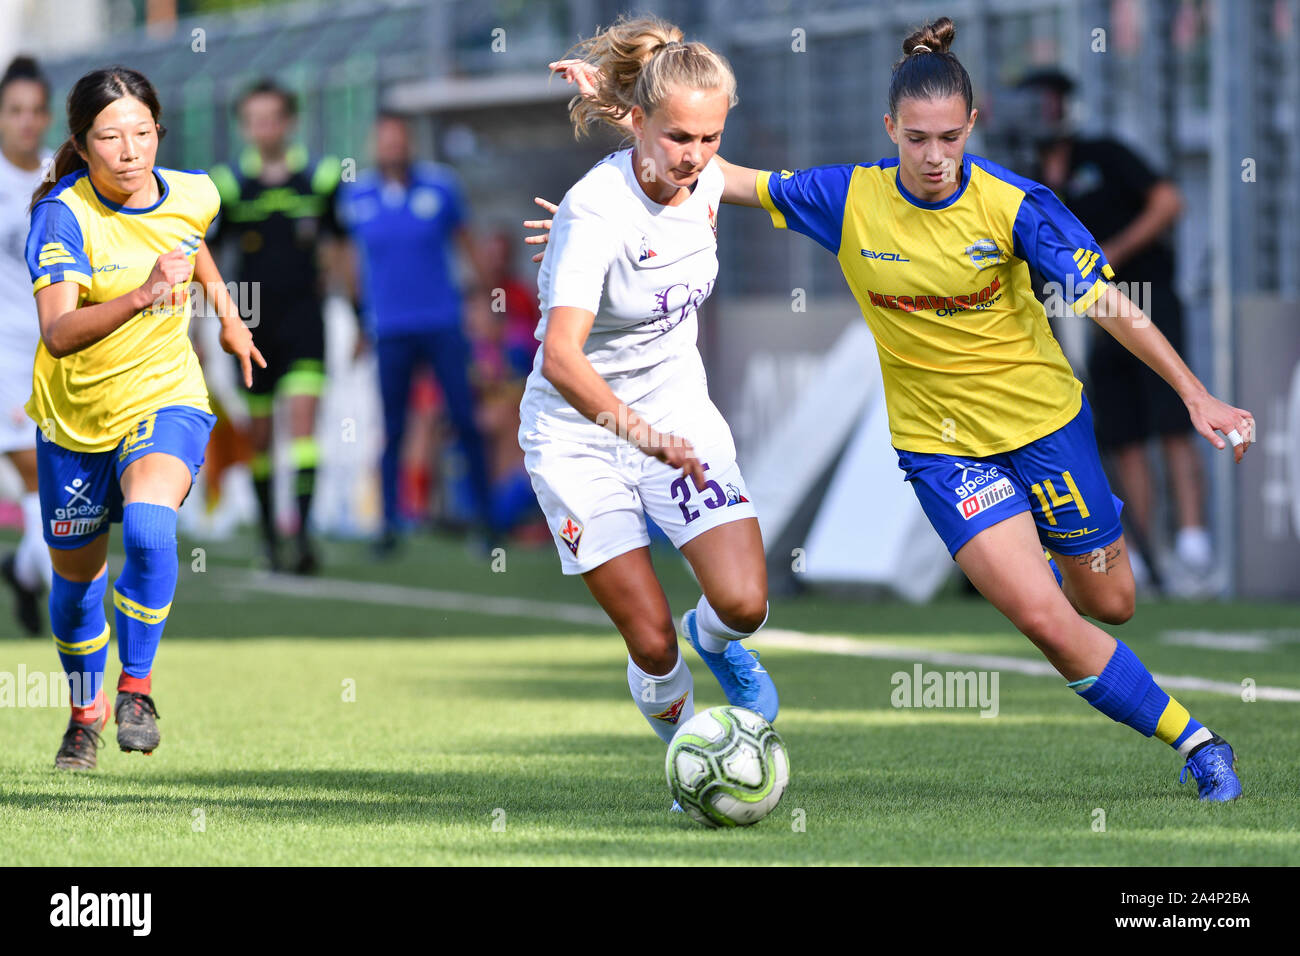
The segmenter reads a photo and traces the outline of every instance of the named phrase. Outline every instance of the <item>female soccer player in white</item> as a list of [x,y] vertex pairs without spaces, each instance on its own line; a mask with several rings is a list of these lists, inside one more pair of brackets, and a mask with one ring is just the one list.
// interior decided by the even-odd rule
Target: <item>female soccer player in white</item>
[[696,607],[683,615],[683,631],[718,678],[729,701],[775,718],[779,703],[771,678],[739,641],[760,629],[767,617],[766,575],[760,530],[739,469],[729,428],[709,398],[697,341],[697,313],[716,281],[716,214],[724,183],[714,157],[735,92],[734,76],[724,60],[700,43],[683,43],[681,31],[659,20],[621,21],[579,46],[581,57],[609,80],[570,106],[576,130],[627,118],[635,145],[607,156],[569,190],[555,215],[551,245],[538,277],[543,316],[535,334],[542,343],[521,404],[520,441],[534,489],[556,539],[564,573],[580,575],[627,642],[627,678],[634,702],[665,742],[693,712],[693,678],[679,651],[669,605],[650,560],[645,515],[652,517],[689,561],[704,592]]
[[[34,193],[26,254],[41,331],[27,412],[37,424],[38,479],[45,538],[53,565],[49,610],[54,639],[72,690],[72,714],[54,763],[61,769],[93,769],[102,728],[115,710],[120,749],[150,753],[160,743],[151,680],[154,659],[173,599],[178,573],[176,514],[198,472],[213,422],[202,373],[188,337],[191,277],[202,284],[222,320],[221,345],[240,360],[246,386],[251,383],[251,361],[266,367],[226,290],[203,238],[220,205],[217,189],[205,173],[155,167],[162,111],[150,81],[136,71],[116,67],[87,73],[74,86],[67,100],[69,138],[56,153],[53,176]],[[113,588],[121,675],[111,709],[102,688],[110,630],[103,614],[109,524],[121,521],[126,560]]]
[[20,503],[24,530],[17,552],[5,556],[0,564],[0,572],[14,593],[16,615],[22,628],[33,637],[41,632],[40,594],[51,585],[51,565],[42,536],[35,447],[31,423],[23,409],[31,393],[31,373],[39,335],[39,324],[30,294],[24,248],[29,226],[30,197],[39,184],[50,155],[41,146],[50,121],[48,86],[31,57],[16,57],[0,79],[0,303],[0,449],[11,461],[24,484]]
[[[1097,243],[1049,189],[963,150],[977,116],[969,76],[949,48],[956,31],[951,20],[943,18],[908,35],[891,79],[885,129],[899,148],[898,159],[773,174],[724,163],[724,201],[767,208],[775,226],[802,232],[835,254],[877,342],[894,447],[925,512],[957,562],[977,588],[1025,634],[1087,702],[1113,719],[1170,744],[1185,759],[1203,800],[1232,800],[1242,793],[1232,748],[1160,688],[1132,650],[1083,618],[1119,625],[1134,614],[1134,583],[1114,498],[1101,468],[1088,405],[1030,287],[1029,265],[1058,284],[1076,313],[1088,315],[1170,384],[1184,399],[1194,428],[1221,450],[1229,438],[1239,463],[1254,436],[1254,417],[1211,396],[1155,326],[1125,294],[1106,281],[1114,275]],[[589,89],[600,78],[588,72],[579,83]]]

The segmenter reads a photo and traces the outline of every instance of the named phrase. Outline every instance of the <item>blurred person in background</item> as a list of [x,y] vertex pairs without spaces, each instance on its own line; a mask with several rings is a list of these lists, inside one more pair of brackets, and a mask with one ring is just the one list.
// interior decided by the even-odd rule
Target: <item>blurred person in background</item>
[[273,411],[276,397],[286,396],[298,517],[294,571],[304,574],[316,572],[319,560],[310,537],[310,517],[319,453],[315,432],[317,411],[324,384],[324,259],[334,252],[328,244],[341,235],[333,212],[341,167],[336,157],[311,158],[304,145],[293,141],[298,106],[294,94],[266,78],[249,88],[236,104],[241,133],[247,145],[233,166],[215,166],[211,174],[221,193],[222,211],[215,228],[214,245],[233,247],[232,275],[247,290],[254,283],[258,313],[250,316],[268,367],[253,370],[253,384],[248,395],[249,435],[254,451],[251,465],[267,562],[273,571],[283,568],[273,494]]
[[[1175,262],[1168,234],[1184,207],[1178,186],[1155,172],[1128,146],[1111,137],[1079,137],[1068,117],[1068,101],[1076,84],[1054,67],[1032,71],[1020,81],[1020,90],[1034,97],[1031,110],[1039,165],[1035,178],[1051,188],[1100,244],[1107,259],[1136,299],[1138,289],[1150,291],[1139,299],[1143,311],[1181,355],[1186,351],[1182,305],[1174,289]],[[1143,541],[1151,542],[1154,483],[1147,455],[1148,441],[1157,437],[1173,491],[1178,529],[1174,553],[1187,568],[1202,577],[1212,568],[1213,556],[1203,508],[1205,481],[1184,404],[1155,372],[1109,335],[1092,335],[1087,364],[1098,444],[1111,458],[1121,490]],[[1151,576],[1137,548],[1129,551],[1137,584],[1148,585]]]
[[535,283],[522,281],[512,268],[512,242],[510,233],[497,231],[482,243],[481,252],[491,296],[475,303],[469,311],[474,342],[473,378],[478,396],[478,422],[486,443],[492,487],[493,525],[503,532],[511,531],[528,543],[544,543],[550,536],[525,466],[524,454],[518,442],[519,408],[539,343],[534,334],[540,315]]
[[40,329],[34,302],[29,294],[30,284],[24,251],[29,225],[30,198],[40,182],[51,155],[41,145],[50,124],[49,87],[32,57],[18,56],[9,65],[0,82],[0,448],[17,470],[23,485],[21,498],[22,538],[16,552],[7,554],[0,563],[0,573],[14,593],[14,613],[22,629],[32,637],[41,634],[40,597],[51,584],[51,563],[42,536],[34,435],[24,407],[32,392],[32,375]]
[[343,188],[339,197],[338,212],[355,245],[340,260],[353,298],[367,338],[376,350],[386,438],[380,465],[385,524],[375,550],[382,555],[391,554],[398,546],[400,530],[399,465],[415,368],[425,362],[434,369],[450,421],[458,434],[475,498],[475,513],[489,540],[494,534],[487,455],[475,416],[475,400],[469,377],[470,345],[462,326],[463,300],[454,275],[454,252],[458,248],[474,269],[481,289],[487,289],[487,277],[467,225],[468,210],[462,187],[451,169],[415,160],[406,119],[398,114],[380,114],[374,128],[374,167]]

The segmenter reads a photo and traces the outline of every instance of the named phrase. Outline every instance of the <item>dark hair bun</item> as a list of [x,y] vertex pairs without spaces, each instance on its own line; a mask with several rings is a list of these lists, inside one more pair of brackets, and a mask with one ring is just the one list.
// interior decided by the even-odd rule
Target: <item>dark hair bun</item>
[[915,52],[926,53],[926,49],[916,50],[917,45],[927,48],[930,53],[948,53],[956,33],[954,22],[949,17],[942,17],[932,23],[927,23],[914,31],[903,41],[902,47],[904,55],[910,55]]

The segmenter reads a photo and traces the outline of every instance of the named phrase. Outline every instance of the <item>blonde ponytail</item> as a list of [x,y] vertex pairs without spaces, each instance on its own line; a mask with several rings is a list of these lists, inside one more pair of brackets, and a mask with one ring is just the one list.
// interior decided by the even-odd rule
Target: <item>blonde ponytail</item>
[[580,59],[599,68],[600,78],[594,97],[575,96],[569,103],[570,118],[578,139],[602,122],[615,127],[636,105],[646,113],[652,113],[675,86],[693,90],[719,90],[727,95],[730,108],[737,103],[735,78],[730,66],[724,58],[702,43],[683,41],[683,32],[673,24],[656,17],[641,17],[635,19],[621,18],[610,27],[575,46],[566,56]]

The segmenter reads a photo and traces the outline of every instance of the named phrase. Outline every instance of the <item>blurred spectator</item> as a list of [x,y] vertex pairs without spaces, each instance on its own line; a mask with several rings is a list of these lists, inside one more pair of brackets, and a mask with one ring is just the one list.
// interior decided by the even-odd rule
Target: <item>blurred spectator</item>
[[254,332],[268,368],[253,367],[253,387],[248,391],[249,436],[253,449],[251,469],[259,505],[263,540],[270,568],[280,570],[279,538],[274,509],[272,464],[273,412],[276,397],[287,396],[298,515],[296,572],[312,573],[319,564],[309,534],[309,520],[319,454],[315,433],[317,408],[324,384],[324,273],[318,258],[328,253],[324,243],[341,235],[333,213],[341,166],[334,156],[313,161],[303,146],[292,141],[298,108],[294,95],[270,80],[261,80],[244,93],[236,106],[245,147],[234,166],[217,165],[210,173],[221,194],[222,210],[215,227],[214,245],[231,245],[237,261],[226,274],[241,282],[240,308],[258,302]]
[[14,613],[22,630],[33,637],[42,633],[41,595],[50,588],[52,569],[43,534],[37,479],[35,427],[24,408],[32,392],[33,365],[41,333],[25,258],[32,194],[41,182],[52,155],[40,145],[51,121],[49,85],[33,59],[19,55],[9,65],[0,81],[0,289],[4,293],[0,299],[0,451],[15,467],[21,483],[18,501],[23,536],[16,551],[0,558],[0,577],[14,593]]
[[[1076,134],[1068,120],[1068,99],[1074,88],[1073,80],[1057,69],[1034,70],[1020,82],[1021,89],[1032,96],[1039,167],[1034,178],[1053,189],[1098,241],[1116,273],[1116,279],[1179,353],[1185,355],[1183,309],[1174,289],[1175,263],[1167,233],[1183,209],[1180,191],[1171,181],[1159,175],[1128,147],[1111,137],[1085,138]],[[1175,500],[1178,530],[1175,542],[1176,555],[1190,569],[1202,575],[1210,570],[1213,556],[1203,511],[1204,479],[1186,407],[1175,391],[1110,335],[1092,335],[1088,358],[1089,392],[1100,450],[1110,455],[1129,514],[1144,541],[1152,541],[1153,480],[1147,457],[1147,441],[1158,437]],[[1140,586],[1151,579],[1137,549],[1131,549],[1132,569]]]
[[497,231],[482,244],[482,260],[489,292],[488,299],[480,300],[470,312],[474,344],[474,378],[479,397],[478,421],[486,442],[492,486],[493,524],[501,531],[515,531],[517,537],[542,542],[551,540],[524,464],[524,455],[518,441],[519,409],[526,380],[540,344],[534,334],[540,315],[536,286],[515,276],[511,261],[515,240],[511,233]]
[[489,536],[494,533],[490,508],[490,481],[482,438],[475,420],[474,397],[469,378],[470,349],[462,326],[462,297],[453,277],[453,239],[476,270],[481,286],[488,285],[467,225],[468,212],[460,184],[450,169],[414,160],[407,123],[402,116],[382,114],[376,122],[374,132],[375,169],[364,172],[355,183],[346,184],[340,196],[339,212],[357,248],[346,257],[346,273],[367,335],[376,349],[385,423],[385,443],[381,461],[385,527],[376,547],[382,555],[394,551],[401,528],[399,508],[399,459],[406,428],[413,372],[420,363],[429,363],[435,371],[450,420],[458,433],[475,497],[475,513]]

